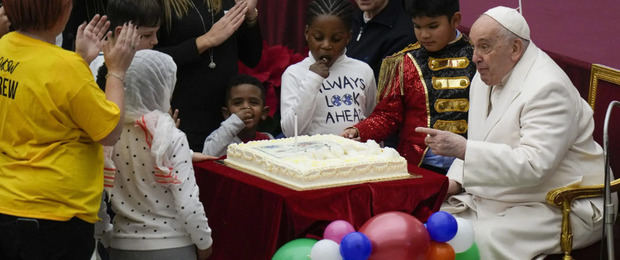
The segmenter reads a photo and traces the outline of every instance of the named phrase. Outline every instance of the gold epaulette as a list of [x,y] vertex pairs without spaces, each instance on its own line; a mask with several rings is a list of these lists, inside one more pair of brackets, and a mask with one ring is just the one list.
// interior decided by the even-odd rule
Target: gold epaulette
[[379,77],[377,82],[378,90],[377,100],[379,101],[390,93],[391,89],[392,82],[395,76],[398,67],[400,67],[398,76],[400,80],[401,95],[405,94],[404,93],[403,76],[403,61],[406,54],[407,53],[413,50],[419,49],[421,46],[418,41],[417,43],[410,44],[403,49],[394,54],[383,59],[380,69]]
[[410,44],[403,49],[397,52],[396,54],[401,54],[414,50],[419,49],[421,46],[422,45],[418,42]]

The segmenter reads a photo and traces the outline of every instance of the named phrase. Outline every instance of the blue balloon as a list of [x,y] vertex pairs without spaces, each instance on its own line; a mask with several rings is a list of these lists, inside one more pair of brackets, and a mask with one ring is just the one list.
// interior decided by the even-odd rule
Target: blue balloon
[[458,225],[456,219],[450,213],[443,211],[438,211],[431,215],[428,219],[426,224],[430,237],[433,241],[440,242],[446,242],[452,239],[456,234],[458,229]]
[[342,238],[340,245],[340,253],[344,260],[366,260],[370,255],[372,251],[371,244],[370,240],[363,233],[359,232],[351,232]]

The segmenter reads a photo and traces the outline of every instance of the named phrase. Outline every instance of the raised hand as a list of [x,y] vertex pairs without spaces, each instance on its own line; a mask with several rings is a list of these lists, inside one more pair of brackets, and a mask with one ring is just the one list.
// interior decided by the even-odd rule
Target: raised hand
[[89,64],[98,55],[102,48],[104,43],[103,37],[104,37],[110,25],[110,21],[107,21],[107,16],[101,16],[97,13],[91,20],[88,24],[84,22],[78,28],[75,45],[76,47],[76,52]]
[[114,43],[108,40],[112,37],[112,32],[108,32],[106,39],[104,42],[104,56],[109,75],[116,75],[124,78],[125,73],[131,62],[135,54],[137,45],[139,41],[139,35],[136,26],[130,23],[131,24],[124,24]]
[[235,4],[228,12],[213,25],[209,31],[196,39],[197,46],[200,53],[201,53],[208,49],[221,45],[226,40],[238,29],[245,19],[245,14],[248,10],[246,1],[240,1]]
[[256,12],[257,0],[235,0],[236,3],[240,2],[244,2],[243,1],[247,3],[247,10],[245,14],[246,16],[246,21],[249,20],[255,21],[257,19],[258,13]]

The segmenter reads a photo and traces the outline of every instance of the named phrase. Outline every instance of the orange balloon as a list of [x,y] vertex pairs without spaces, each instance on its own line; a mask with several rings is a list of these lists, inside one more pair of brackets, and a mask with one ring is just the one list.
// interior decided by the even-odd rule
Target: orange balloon
[[454,260],[455,258],[455,252],[451,245],[447,243],[443,242],[444,243],[433,241],[432,240],[429,248],[427,252],[427,259],[432,260]]

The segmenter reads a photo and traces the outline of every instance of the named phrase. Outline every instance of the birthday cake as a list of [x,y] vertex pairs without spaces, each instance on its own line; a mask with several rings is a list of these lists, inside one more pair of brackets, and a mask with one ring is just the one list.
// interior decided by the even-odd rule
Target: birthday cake
[[365,143],[358,142],[334,135],[316,135],[312,136],[302,136],[280,139],[255,141],[239,144],[232,144],[228,146],[226,164],[232,167],[285,186],[298,190],[312,189],[375,181],[408,178],[412,177],[407,170],[407,161],[392,148],[382,148],[375,142],[370,140]]

